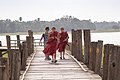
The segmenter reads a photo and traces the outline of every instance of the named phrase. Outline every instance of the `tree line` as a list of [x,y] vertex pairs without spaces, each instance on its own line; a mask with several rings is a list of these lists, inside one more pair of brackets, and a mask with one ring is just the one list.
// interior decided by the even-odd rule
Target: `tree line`
[[90,21],[92,20],[80,20],[74,17],[70,16],[65,16],[59,19],[57,19],[53,21],[40,21],[40,18],[37,19],[33,21],[26,21],[26,22],[22,20],[22,17],[19,18],[19,20],[12,21],[9,19],[4,20],[0,20],[0,33],[10,33],[21,32],[25,32],[31,29],[32,30],[35,32],[40,32],[44,31],[44,28],[48,26],[49,28],[50,26],[50,28],[54,26],[58,29],[61,27],[63,27],[68,31],[70,31],[72,29],[90,29],[94,30],[99,29],[97,30],[102,29],[119,29],[120,27],[120,22],[94,22],[94,23]]

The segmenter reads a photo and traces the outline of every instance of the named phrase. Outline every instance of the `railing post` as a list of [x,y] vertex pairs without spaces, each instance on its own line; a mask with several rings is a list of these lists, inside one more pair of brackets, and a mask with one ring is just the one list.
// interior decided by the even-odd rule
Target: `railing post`
[[91,39],[90,30],[84,30],[84,63],[87,65],[89,65],[89,59],[90,49],[90,45]]
[[3,80],[3,76],[2,65],[2,58],[0,58],[0,80]]
[[75,29],[74,34],[74,56],[77,60],[78,58],[78,44],[77,35],[77,31]]
[[120,47],[118,47],[118,50],[116,54],[116,59],[115,68],[116,66],[115,72],[117,72],[113,75],[115,75],[115,79],[113,80],[120,80]]
[[11,44],[10,40],[11,40],[9,35],[6,35],[7,47],[9,49],[11,49]]
[[[0,79],[1,80],[10,80],[9,70],[9,66],[8,62],[9,64],[8,59],[4,58],[0,58],[2,59],[0,60],[2,64],[2,69],[1,67],[2,71],[2,79]],[[1,72],[0,71],[0,73],[1,73]]]
[[9,77],[10,77],[9,73],[9,69],[8,60],[7,58],[0,58],[0,80],[10,80]]
[[32,47],[31,43],[31,39],[28,35],[26,38],[28,51],[28,55],[29,57],[32,53],[32,50],[31,45]]
[[96,54],[97,42],[91,42],[90,46],[90,50],[89,61],[90,65],[89,63],[89,68],[94,71],[95,71],[95,67],[96,59]]
[[108,44],[104,45],[104,52],[103,65],[103,79],[101,80],[108,80],[109,76],[110,64],[109,59],[110,61],[110,56],[113,52],[113,46],[115,45],[111,44]]
[[75,51],[74,53],[75,49],[75,43],[74,45],[75,41],[75,32],[73,28],[72,30],[72,55],[74,56]]
[[22,53],[22,59],[21,70],[25,70],[26,68],[26,66],[27,54],[28,56],[27,51],[27,47],[26,42],[23,42],[22,45],[23,48]]
[[[0,48],[2,46],[2,42],[0,40]],[[2,57],[2,51],[0,51],[0,57]]]
[[11,46],[11,40],[9,35],[6,35],[7,47],[8,51],[8,55],[9,67],[9,74],[11,76],[9,76],[11,80],[12,70],[11,72],[12,68],[12,59]]
[[99,40],[98,41],[96,53],[96,58],[95,69],[95,73],[99,74],[100,75],[102,74],[100,73],[101,67],[102,57],[103,45],[103,41]]
[[21,46],[20,45],[20,35],[15,36],[17,37],[17,47]]
[[20,56],[20,52],[19,51],[11,50],[12,52],[12,57],[13,55],[12,60],[12,73],[11,80],[19,80],[20,74],[20,61],[21,61],[19,57]]
[[[118,52],[118,46],[115,46],[112,48],[113,51],[111,53],[109,57],[109,71],[108,71],[108,80],[118,80],[116,79],[117,76],[116,75],[118,74],[115,74],[115,70],[116,70],[116,56]],[[116,77],[115,77],[116,76]]]
[[83,61],[83,57],[82,48],[82,30],[77,30],[77,38],[78,40],[77,41],[78,45],[77,43],[78,49],[78,53],[77,51],[78,55],[78,59],[79,61]]
[[34,52],[34,42],[33,31],[32,30],[28,30],[28,34],[31,40],[32,53]]

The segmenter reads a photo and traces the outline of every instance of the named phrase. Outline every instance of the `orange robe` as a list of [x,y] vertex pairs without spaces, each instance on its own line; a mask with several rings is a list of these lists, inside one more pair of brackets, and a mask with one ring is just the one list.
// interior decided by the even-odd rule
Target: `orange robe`
[[68,33],[67,32],[64,32],[60,33],[61,38],[60,36],[60,41],[58,45],[58,51],[61,52],[65,51],[65,48],[68,42],[68,39],[67,41],[63,41],[67,38],[68,38]]
[[52,33],[50,33],[50,37],[53,37],[55,38],[54,39],[50,38],[49,38],[46,46],[44,50],[42,51],[47,55],[54,55],[52,54],[56,53],[57,47],[57,42],[58,42],[56,38],[55,37],[56,37],[58,36],[58,32],[56,31]]

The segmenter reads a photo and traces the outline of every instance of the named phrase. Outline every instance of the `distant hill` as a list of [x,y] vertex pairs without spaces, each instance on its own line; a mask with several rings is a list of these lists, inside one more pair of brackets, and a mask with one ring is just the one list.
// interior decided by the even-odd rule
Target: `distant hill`
[[0,20],[0,33],[9,33],[22,32],[26,32],[26,31],[31,29],[32,30],[35,32],[43,32],[45,27],[49,26],[50,28],[54,26],[55,27],[56,27],[58,31],[61,28],[59,27],[63,27],[68,31],[70,31],[72,29],[89,29],[94,30],[109,29],[115,29],[115,30],[120,28],[120,22],[116,23],[118,22],[96,22],[92,23],[91,20],[80,20],[74,17],[70,16],[66,16],[64,17],[63,17],[59,19],[57,19],[53,21],[40,21],[40,18],[37,19],[33,21],[28,21],[26,22],[22,21],[22,17],[20,17],[20,21],[16,20],[17,21],[12,21],[9,19],[4,20]]

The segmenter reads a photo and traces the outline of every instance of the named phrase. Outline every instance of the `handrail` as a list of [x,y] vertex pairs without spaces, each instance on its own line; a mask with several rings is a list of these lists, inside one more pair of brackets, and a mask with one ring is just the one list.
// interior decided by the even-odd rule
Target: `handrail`
[[3,65],[5,66],[0,66],[0,68],[5,68],[7,66]]
[[5,54],[9,51],[4,51],[6,52],[2,53],[3,56]]

